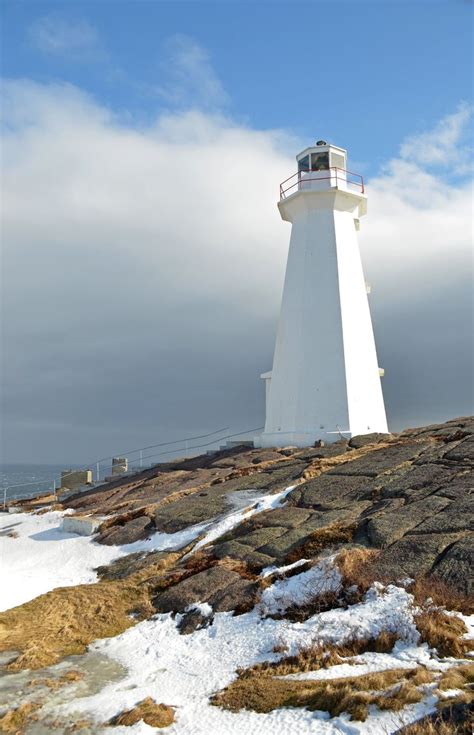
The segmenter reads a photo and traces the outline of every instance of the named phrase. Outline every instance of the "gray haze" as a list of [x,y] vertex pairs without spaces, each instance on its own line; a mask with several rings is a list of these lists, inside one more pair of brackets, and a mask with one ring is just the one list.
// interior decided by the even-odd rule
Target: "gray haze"
[[[5,140],[4,207],[2,279],[3,287],[3,460],[11,462],[85,462],[130,448],[230,425],[236,431],[262,425],[264,418],[263,386],[258,374],[270,369],[289,237],[289,225],[280,220],[276,206],[278,183],[294,170],[294,154],[309,141],[296,141],[279,131],[256,131],[204,112],[185,112],[162,117],[149,129],[127,128],[76,88],[15,82],[6,87],[9,130]],[[400,158],[389,162],[378,177],[369,182],[369,215],[362,224],[361,243],[366,276],[372,287],[371,305],[380,363],[385,369],[384,392],[391,430],[472,412],[472,285],[470,239],[470,192],[463,170],[454,181],[433,168],[441,146],[457,146],[469,117],[463,107],[442,123],[455,131],[447,143],[433,131],[401,143]],[[350,147],[350,140],[334,142]]]

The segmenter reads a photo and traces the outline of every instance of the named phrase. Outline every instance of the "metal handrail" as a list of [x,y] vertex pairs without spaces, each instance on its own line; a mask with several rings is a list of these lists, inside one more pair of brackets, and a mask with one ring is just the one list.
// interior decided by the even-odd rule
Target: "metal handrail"
[[[127,455],[139,452],[140,456],[134,459],[130,460],[130,464],[139,463],[139,467],[133,469],[135,472],[139,472],[144,460],[181,452],[184,450],[186,454],[190,451],[210,446],[219,442],[225,439],[226,440],[263,429],[263,427],[255,427],[231,434],[227,433],[230,427],[224,427],[215,431],[204,434],[189,437],[168,442],[164,442],[120,453],[127,458]],[[0,489],[3,490],[3,507],[6,508],[7,502],[7,490],[15,488],[50,484],[52,494],[57,498],[57,483],[55,479],[49,480],[41,480],[30,482],[5,485]],[[76,469],[65,475],[62,475],[62,479],[76,472],[88,469],[95,464],[97,469],[97,476],[96,483],[99,479],[99,469],[103,470],[113,466],[108,465],[100,467],[100,464],[109,459],[113,459],[113,455]],[[159,447],[168,446],[178,444],[184,445],[177,448],[151,454],[143,456],[143,450]],[[189,443],[199,439],[207,438],[212,436],[216,437],[208,442],[196,445],[189,446]],[[38,490],[27,498],[39,497],[46,494],[49,490]],[[16,494],[8,496],[8,500],[14,500],[25,496]],[[223,433],[227,432],[224,436],[216,436]]]
[[[168,442],[164,442],[118,453],[93,461],[85,465],[72,469],[69,473],[61,474],[62,479],[66,478],[70,475],[86,470],[95,465],[101,464],[118,456],[123,457],[128,457],[128,455],[144,451],[148,449],[179,444],[219,434],[229,430],[230,427],[223,427],[223,428],[201,435],[196,435],[189,437]],[[2,487],[2,489],[9,489],[19,487],[26,487],[31,485],[46,484],[53,481],[46,480],[42,481],[36,481],[12,484]],[[149,457],[160,456],[158,453],[153,455],[147,455]],[[130,461],[140,461],[138,458]],[[214,440],[215,442],[220,441],[220,438]],[[160,454],[166,454],[172,452],[165,452]],[[140,459],[146,459],[146,457],[140,457]]]
[[[299,190],[302,182],[319,181],[330,180],[335,179],[335,185],[337,188],[339,180],[347,185],[351,185],[360,188],[362,195],[365,191],[364,179],[361,175],[339,167],[330,167],[322,171],[326,171],[330,174],[326,176],[314,176],[308,175],[302,176],[306,174],[316,173],[316,171],[298,171],[283,181],[280,185],[280,200],[285,199],[289,191],[295,187]],[[296,181],[286,188],[283,187],[286,184],[297,176]],[[348,177],[353,177],[357,180],[349,180]],[[341,174],[338,176],[338,171]]]

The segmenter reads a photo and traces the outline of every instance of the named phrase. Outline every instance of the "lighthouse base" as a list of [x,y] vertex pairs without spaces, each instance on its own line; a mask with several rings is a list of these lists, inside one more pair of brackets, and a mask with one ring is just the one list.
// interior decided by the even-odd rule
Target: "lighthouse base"
[[269,433],[265,432],[254,439],[254,446],[258,448],[280,448],[290,446],[294,446],[300,448],[313,447],[317,441],[322,441],[325,443],[332,443],[341,439],[350,439],[353,434],[349,431],[335,430],[334,432],[322,430],[318,432],[279,432]]

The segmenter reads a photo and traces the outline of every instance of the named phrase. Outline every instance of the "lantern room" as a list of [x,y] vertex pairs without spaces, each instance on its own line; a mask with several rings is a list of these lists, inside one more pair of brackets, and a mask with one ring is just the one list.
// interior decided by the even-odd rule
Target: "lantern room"
[[364,183],[361,175],[347,171],[347,154],[346,150],[320,140],[314,146],[306,148],[296,156],[297,164],[297,172],[284,181],[280,187],[280,199],[285,199],[299,191],[311,190],[318,191],[330,188],[337,188],[364,195]]
[[297,155],[298,172],[316,172],[329,171],[333,169],[338,169],[344,172],[347,168],[347,152],[343,149],[327,143],[321,140],[317,142],[315,146],[307,148]]

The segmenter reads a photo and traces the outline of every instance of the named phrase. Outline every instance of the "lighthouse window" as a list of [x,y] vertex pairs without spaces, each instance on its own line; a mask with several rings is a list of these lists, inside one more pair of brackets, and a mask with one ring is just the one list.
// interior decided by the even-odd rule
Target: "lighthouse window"
[[311,153],[311,170],[314,171],[329,170],[329,152],[323,152],[321,153]]
[[304,171],[309,171],[309,155],[308,155],[298,161],[298,170],[299,172]]
[[332,166],[340,169],[343,170],[345,169],[345,160],[344,156],[333,152],[331,158]]

